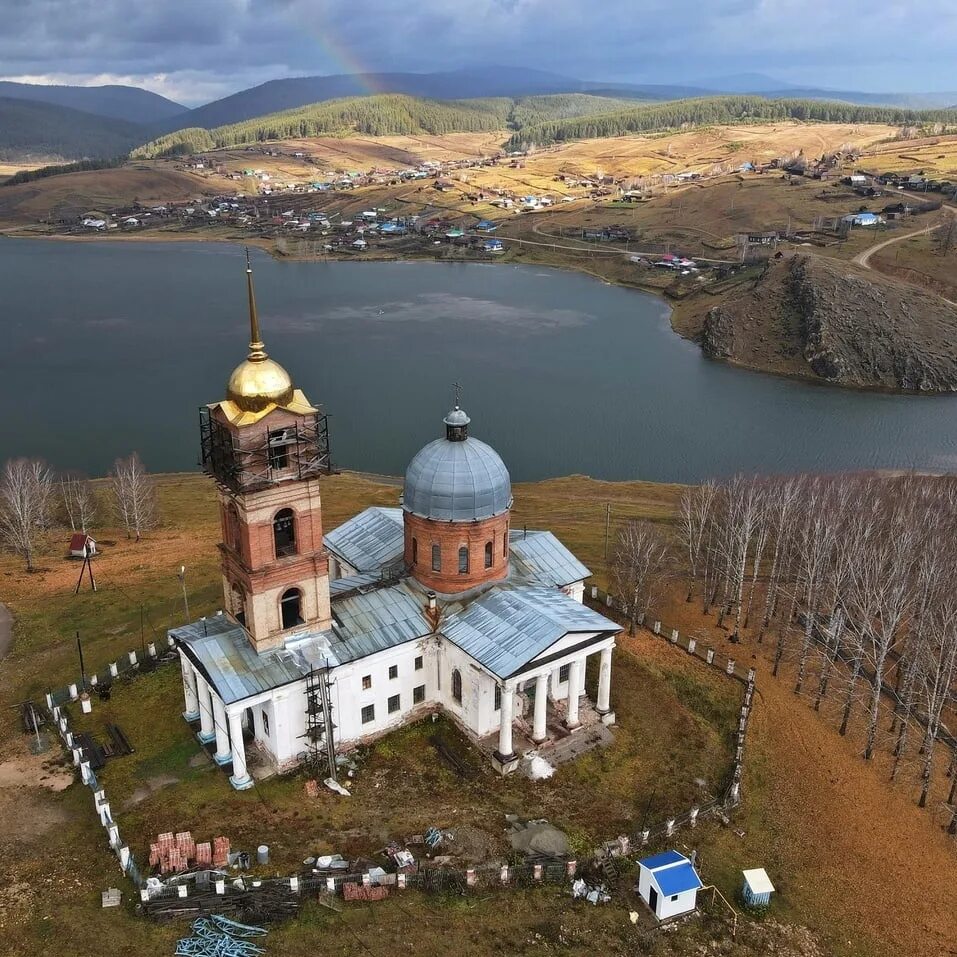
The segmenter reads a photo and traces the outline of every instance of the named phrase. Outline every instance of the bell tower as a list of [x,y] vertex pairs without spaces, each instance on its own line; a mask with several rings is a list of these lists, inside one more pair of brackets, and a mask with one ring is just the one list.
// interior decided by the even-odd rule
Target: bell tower
[[328,628],[331,622],[327,555],[324,551],[319,477],[331,471],[326,417],[295,388],[287,372],[267,355],[260,331],[248,250],[246,268],[250,330],[249,356],[231,373],[224,400],[200,408],[202,468],[217,484],[222,530],[221,563],[226,611],[244,626],[257,653],[274,649],[299,632]]

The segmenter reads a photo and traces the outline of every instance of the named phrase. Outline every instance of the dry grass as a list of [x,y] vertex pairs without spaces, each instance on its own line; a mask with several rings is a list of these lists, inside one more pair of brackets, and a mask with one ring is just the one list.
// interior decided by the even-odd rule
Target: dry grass
[[957,135],[928,137],[917,140],[890,143],[868,150],[862,158],[860,165],[865,168],[881,171],[904,172],[923,172],[931,179],[945,178],[957,176]]

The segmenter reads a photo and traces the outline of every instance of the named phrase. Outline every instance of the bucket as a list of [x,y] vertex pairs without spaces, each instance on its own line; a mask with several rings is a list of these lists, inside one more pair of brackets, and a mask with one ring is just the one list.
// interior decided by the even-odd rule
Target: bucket
[[264,865],[268,863],[269,851],[268,845],[259,845],[257,852],[257,864]]

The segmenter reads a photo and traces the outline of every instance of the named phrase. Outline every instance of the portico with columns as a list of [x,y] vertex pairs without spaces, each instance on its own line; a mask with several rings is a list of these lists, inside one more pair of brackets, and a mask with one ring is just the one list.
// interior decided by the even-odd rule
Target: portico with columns
[[[605,635],[580,640],[575,652],[556,658],[544,654],[546,661],[536,666],[534,662],[526,670],[503,681],[500,685],[500,704],[498,729],[492,737],[496,743],[492,758],[503,773],[509,772],[525,752],[535,750],[547,758],[550,747],[591,724],[613,725],[616,719],[610,702],[612,655],[615,644],[614,637]],[[585,679],[588,659],[595,655],[599,657],[597,695],[594,704],[586,698]],[[531,699],[528,710],[531,714],[519,714],[515,702],[522,697]]]

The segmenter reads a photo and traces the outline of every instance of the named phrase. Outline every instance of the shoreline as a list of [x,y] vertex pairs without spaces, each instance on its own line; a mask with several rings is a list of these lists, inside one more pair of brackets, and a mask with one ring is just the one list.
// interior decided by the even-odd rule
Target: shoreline
[[[581,264],[551,261],[546,257],[538,258],[532,248],[530,263],[506,258],[491,258],[486,260],[444,259],[423,251],[421,255],[367,251],[359,255],[334,256],[322,254],[307,255],[279,252],[275,239],[207,236],[196,233],[171,235],[162,233],[149,235],[125,233],[118,235],[107,234],[94,236],[47,234],[37,235],[24,231],[30,227],[0,227],[0,239],[13,239],[81,243],[213,243],[256,248],[268,253],[275,261],[328,263],[423,262],[446,263],[453,265],[532,265],[578,273],[608,284],[652,295],[668,307],[668,322],[673,334],[703,350],[697,338],[676,327],[675,316],[687,299],[676,302],[669,299],[663,287],[605,276]],[[760,374],[830,389],[881,395],[936,399],[956,395],[957,390],[926,392],[894,388],[888,386],[830,382],[818,376],[778,370],[772,368],[747,364],[728,359],[715,359],[705,356],[710,361],[717,362],[740,371]],[[520,246],[524,254],[528,247]]]

